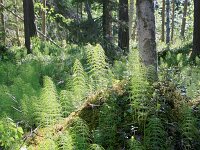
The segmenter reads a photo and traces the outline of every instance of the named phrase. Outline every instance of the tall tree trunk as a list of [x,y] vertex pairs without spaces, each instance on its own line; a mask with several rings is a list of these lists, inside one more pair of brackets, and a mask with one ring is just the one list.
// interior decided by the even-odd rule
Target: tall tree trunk
[[25,45],[27,49],[27,53],[29,54],[32,53],[31,46],[30,47],[31,43],[30,38],[36,35],[36,27],[34,22],[35,20],[34,12],[34,8],[33,1],[31,0],[23,0],[23,4],[24,18],[24,24],[25,40]]
[[164,42],[165,38],[165,0],[162,0],[162,30],[161,41]]
[[170,40],[170,1],[168,0],[166,0],[166,44],[169,44]]
[[171,40],[173,43],[174,30],[174,26],[175,12],[175,0],[172,0],[172,22],[171,29],[172,27],[171,32]]
[[133,21],[134,17],[134,0],[130,0],[130,4],[129,13],[129,39],[130,41],[132,36],[133,30],[133,25],[134,19]]
[[191,57],[193,60],[196,56],[200,57],[200,1],[198,0],[194,0],[194,23],[193,38],[193,48]]
[[155,75],[155,79],[157,79],[157,54],[156,50],[155,33],[155,22],[154,9],[153,0],[138,0],[136,1],[137,19],[137,30],[138,34],[139,50],[140,56],[143,63],[147,68],[151,66],[154,68]]
[[119,0],[119,23],[118,40],[118,45],[123,51],[125,56],[126,55],[127,55],[129,51],[129,23],[128,6],[128,0]]
[[86,0],[85,5],[85,9],[87,13],[88,17],[88,20],[93,20],[91,10],[90,5],[88,0]]
[[[1,8],[0,6],[1,13],[0,11],[1,19],[1,38],[2,36],[1,40],[2,38],[1,42],[4,46],[6,43],[6,38],[5,27],[5,23],[3,10],[3,6]],[[3,3],[4,5],[3,0],[0,0],[0,3],[3,5]]]
[[[42,32],[46,37],[46,0],[43,0],[43,4],[42,17]],[[45,36],[44,39],[45,41]]]
[[113,51],[114,49],[112,47],[112,0],[103,0],[103,45],[107,58],[111,61],[113,61],[113,57],[114,53]]
[[188,0],[185,0],[184,3],[183,17],[182,20],[181,33],[181,37],[184,38],[185,31],[186,21],[187,12]]
[[[17,45],[20,46],[21,44],[19,35],[19,31],[18,22],[19,20],[17,16],[15,16],[16,28],[15,29],[17,41]],[[14,5],[15,9],[15,13],[17,13],[17,1],[16,0],[14,1],[15,7]]]

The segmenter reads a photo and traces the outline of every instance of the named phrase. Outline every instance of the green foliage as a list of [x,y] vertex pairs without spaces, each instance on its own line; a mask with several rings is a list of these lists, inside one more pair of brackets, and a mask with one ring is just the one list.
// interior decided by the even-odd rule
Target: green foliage
[[89,129],[85,121],[80,118],[76,117],[70,125],[69,132],[72,138],[72,140],[74,144],[74,148],[77,149],[87,149],[89,145]]
[[153,117],[150,118],[148,123],[145,129],[144,134],[145,132],[144,142],[145,148],[148,150],[161,150],[166,149],[166,134],[163,126],[159,118],[153,116]]
[[61,146],[59,146],[61,150],[67,150],[65,149],[69,150],[73,150],[74,149],[74,145],[72,137],[68,131],[67,130],[65,131],[64,132],[61,136],[60,134],[59,145]]
[[187,106],[183,106],[182,111],[182,115],[181,122],[180,127],[181,125],[181,132],[182,136],[183,144],[184,149],[190,150],[188,149],[193,149],[195,145],[195,141],[198,141],[199,139],[199,132],[197,128],[197,119],[193,116],[192,109]]
[[49,138],[44,140],[39,144],[38,149],[39,150],[57,150],[58,148],[54,140],[53,140]]
[[129,142],[129,150],[143,150],[144,149],[141,143],[138,141],[132,136]]
[[108,72],[108,65],[106,61],[106,58],[105,53],[101,46],[99,45],[97,45],[94,47],[90,45],[87,48],[87,59],[89,66],[89,81],[94,85],[95,89],[99,89],[107,87],[108,81],[106,78],[106,76]]
[[117,142],[117,111],[115,101],[114,103],[115,98],[111,97],[110,97],[108,101],[108,103],[103,104],[102,108],[100,109],[99,124],[98,128],[94,132],[94,143],[100,144],[101,145],[106,149],[110,150],[114,150],[117,143],[116,140]]
[[6,149],[14,150],[15,149],[19,149],[20,145],[21,147],[23,134],[24,133],[22,128],[20,127],[16,124],[14,122],[11,118],[6,117],[0,120],[0,146],[2,146]]
[[44,86],[42,90],[41,91],[40,97],[37,101],[35,105],[35,111],[36,119],[38,123],[39,124],[43,126],[48,126],[54,124],[60,119],[61,119],[61,107],[58,101],[57,93],[56,88],[53,82],[50,77],[45,76],[44,79]]

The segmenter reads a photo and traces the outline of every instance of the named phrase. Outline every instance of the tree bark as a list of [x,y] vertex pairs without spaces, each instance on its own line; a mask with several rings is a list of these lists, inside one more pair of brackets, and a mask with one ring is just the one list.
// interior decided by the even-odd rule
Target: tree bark
[[[5,27],[5,23],[3,9],[4,9],[2,5],[0,8],[1,12],[0,11],[1,19],[1,33],[2,31],[1,36],[2,37],[1,40],[2,38],[1,42],[4,46],[6,43],[6,38]],[[3,6],[3,0],[0,0],[0,2]]]
[[182,20],[181,33],[181,37],[184,38],[185,31],[186,21],[187,12],[188,0],[185,0],[184,3],[183,17]]
[[165,38],[165,0],[162,0],[162,30],[161,41],[164,42]]
[[130,0],[130,4],[129,13],[129,39],[130,41],[132,36],[133,30],[133,25],[134,19],[133,21],[134,17],[134,0]]
[[166,44],[169,44],[170,40],[170,1],[168,0],[166,0]]
[[119,23],[118,40],[118,45],[123,51],[124,55],[127,55],[129,52],[129,29],[128,25],[129,27],[129,23],[128,6],[128,0],[119,0]]
[[193,60],[196,56],[200,57],[200,1],[198,0],[194,0],[194,23],[193,38],[193,48],[192,52],[191,57]]
[[33,1],[31,0],[23,0],[23,4],[24,18],[24,24],[25,40],[25,45],[27,49],[27,53],[29,54],[32,53],[31,47],[31,43],[30,38],[36,35],[36,27],[34,21],[35,23],[34,8]]
[[172,0],[172,22],[171,29],[172,27],[171,32],[171,40],[173,43],[174,30],[174,26],[175,12],[175,0]]
[[156,50],[155,33],[155,20],[154,11],[153,0],[138,0],[136,1],[137,19],[137,30],[138,34],[139,50],[140,55],[142,63],[148,68],[151,66],[153,67],[155,74],[155,81],[157,78],[157,54]]
[[[17,45],[20,46],[21,46],[20,38],[19,35],[19,31],[18,22],[19,20],[17,16],[15,16],[16,28],[15,29],[17,41]],[[15,6],[15,12],[17,15],[17,1],[16,0],[14,1],[15,5],[14,8]]]
[[104,46],[105,53],[107,57],[110,61],[113,61],[113,57],[114,53],[112,47],[112,0],[103,0],[103,48]]
[[[43,0],[43,4],[42,17],[42,32],[46,37],[46,0]],[[46,40],[45,36],[43,39]]]

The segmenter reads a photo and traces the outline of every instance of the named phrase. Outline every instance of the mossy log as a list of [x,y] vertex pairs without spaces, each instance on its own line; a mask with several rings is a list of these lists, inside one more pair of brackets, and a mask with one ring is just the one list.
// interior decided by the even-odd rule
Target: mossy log
[[[123,95],[126,91],[126,86],[127,88],[128,81],[124,80],[121,81],[112,85],[112,87],[102,90],[101,90],[89,95],[89,96],[85,98],[85,102],[75,111],[73,112],[67,117],[63,119],[59,122],[56,124],[49,127],[41,128],[35,131],[34,133],[34,137],[28,141],[31,145],[35,145],[37,147],[38,144],[48,136],[54,139],[57,139],[61,133],[62,134],[68,127],[69,129],[70,125],[76,117],[84,116],[84,112],[87,110],[95,109],[95,108],[99,107],[104,103],[105,103],[108,97],[113,94],[119,96]],[[91,112],[93,111],[88,111]]]

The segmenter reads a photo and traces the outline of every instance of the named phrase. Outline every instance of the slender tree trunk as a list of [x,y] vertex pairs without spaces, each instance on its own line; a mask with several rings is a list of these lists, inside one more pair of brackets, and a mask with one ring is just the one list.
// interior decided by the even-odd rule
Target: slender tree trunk
[[174,30],[174,26],[175,12],[175,0],[172,0],[172,22],[171,29],[172,27],[171,32],[171,40],[173,43]]
[[[1,30],[2,34],[1,32],[1,38],[2,40],[1,41],[4,46],[6,43],[6,38],[5,25],[4,15],[3,11],[3,7],[0,7],[1,13],[0,11],[1,19]],[[0,0],[0,2],[3,6],[3,3],[4,5],[3,0]]]
[[185,31],[186,21],[187,12],[188,0],[185,0],[184,3],[183,17],[182,20],[181,33],[181,37],[184,38]]
[[24,18],[24,24],[25,40],[25,45],[27,49],[27,53],[29,54],[32,53],[31,47],[31,43],[30,38],[36,35],[36,27],[34,22],[35,20],[34,12],[34,8],[33,1],[31,0],[23,0],[23,4]]
[[112,1],[110,0],[103,0],[103,45],[107,58],[111,61],[113,61],[113,57],[114,53],[112,47]]
[[170,1],[168,0],[166,0],[166,44],[169,44],[170,40]]
[[198,0],[194,0],[194,23],[193,38],[193,48],[192,52],[191,57],[193,60],[196,56],[200,57],[200,1]]
[[128,25],[129,27],[129,23],[128,6],[128,0],[119,0],[119,23],[118,40],[118,45],[123,51],[125,56],[126,55],[129,53],[129,29]]
[[138,34],[139,50],[140,56],[143,63],[147,68],[151,66],[154,68],[155,76],[155,81],[157,78],[157,54],[156,50],[155,33],[155,22],[154,9],[153,0],[138,0],[136,1],[137,19],[137,30]]
[[[19,31],[18,22],[19,20],[17,16],[15,16],[16,28],[15,29],[17,41],[17,45],[20,46],[21,44],[19,36]],[[17,1],[16,0],[14,1],[15,7],[14,5],[15,9],[15,13],[17,13]]]
[[132,36],[133,30],[133,25],[134,19],[133,21],[134,17],[134,0],[130,0],[130,4],[129,13],[129,39],[130,41]]
[[[42,17],[42,32],[46,37],[46,0],[43,0],[43,4]],[[45,40],[46,40],[45,36],[44,39]]]
[[88,1],[89,0],[86,0],[85,5],[85,7],[88,17],[89,20],[93,20],[91,10],[90,5]]
[[165,0],[162,0],[162,30],[161,41],[164,42],[165,40]]

